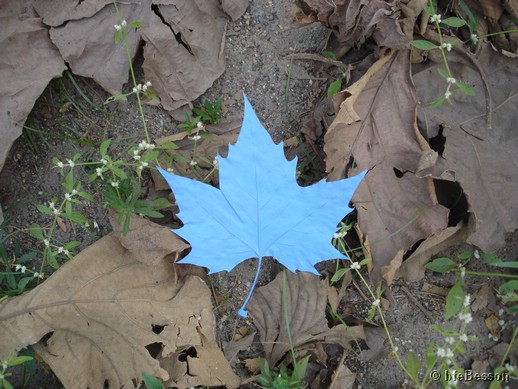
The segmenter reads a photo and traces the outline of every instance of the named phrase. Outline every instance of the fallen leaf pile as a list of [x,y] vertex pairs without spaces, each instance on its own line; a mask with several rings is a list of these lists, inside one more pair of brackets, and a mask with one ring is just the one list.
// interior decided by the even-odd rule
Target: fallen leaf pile
[[[120,93],[124,84],[128,81],[129,66],[124,44],[114,42],[115,31],[113,26],[119,22],[111,0],[68,1],[40,0],[5,0],[0,5],[0,18],[3,26],[0,35],[0,49],[3,54],[0,63],[0,135],[3,140],[0,150],[0,168],[2,167],[11,145],[20,134],[24,123],[36,100],[52,78],[60,76],[66,68],[65,60],[73,74],[92,78],[111,94]],[[166,110],[173,111],[186,105],[206,91],[223,72],[225,67],[222,53],[225,36],[225,26],[230,18],[235,19],[241,16],[248,6],[248,0],[170,0],[145,2],[119,2],[118,7],[122,18],[130,22],[138,21],[144,24],[142,29],[128,28],[127,32],[129,48],[134,57],[143,38],[144,42],[144,69],[147,82],[151,81],[160,103]]]
[[[352,200],[357,204],[359,227],[363,237],[366,255],[372,257],[371,275],[374,281],[383,280],[390,284],[395,276],[408,276],[412,281],[423,275],[422,266],[430,257],[441,249],[466,240],[485,251],[493,251],[505,245],[505,234],[518,228],[518,205],[516,197],[508,195],[518,190],[518,145],[515,141],[516,101],[517,56],[494,48],[491,43],[480,41],[474,54],[459,40],[452,51],[446,54],[453,75],[476,91],[475,97],[457,93],[436,109],[429,105],[445,92],[445,82],[436,69],[445,67],[438,49],[423,53],[416,49],[408,50],[408,40],[416,39],[438,40],[433,25],[427,24],[429,17],[423,9],[427,1],[410,1],[399,4],[381,0],[378,5],[379,12],[374,12],[362,0],[329,2],[305,0],[300,2],[299,22],[319,21],[333,29],[337,41],[346,47],[360,46],[371,36],[379,48],[365,57],[351,76],[354,81],[335,97],[336,115],[325,135],[326,166],[330,179],[340,179],[360,170],[370,169]],[[480,2],[479,12],[489,17],[475,26],[478,31],[501,31],[507,17],[514,15],[517,1],[501,2],[494,8],[487,2]],[[515,36],[511,34],[503,49],[516,48]],[[399,45],[403,30],[406,35],[406,45]],[[457,39],[446,35],[448,41]]]

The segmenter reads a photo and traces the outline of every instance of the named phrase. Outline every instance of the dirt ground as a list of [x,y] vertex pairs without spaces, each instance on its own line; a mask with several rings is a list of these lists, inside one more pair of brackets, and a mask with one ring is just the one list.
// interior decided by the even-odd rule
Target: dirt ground
[[[223,97],[223,120],[228,121],[242,116],[242,93],[246,93],[262,122],[277,143],[298,134],[302,119],[325,97],[327,87],[336,75],[336,69],[319,62],[286,58],[293,53],[320,53],[325,47],[329,31],[319,24],[297,29],[287,29],[286,11],[293,1],[252,0],[245,16],[228,24],[225,51],[226,71],[194,105],[198,107],[205,98],[214,101]],[[5,226],[12,234],[8,248],[22,252],[36,248],[36,241],[21,232],[33,223],[48,225],[49,219],[36,210],[35,205],[44,203],[61,194],[61,177],[52,164],[52,156],[64,161],[79,151],[84,159],[95,158],[95,150],[83,144],[61,137],[65,135],[75,138],[83,137],[94,142],[109,138],[124,142],[139,142],[143,137],[137,110],[134,100],[106,107],[108,114],[92,108],[83,99],[66,75],[51,83],[35,105],[26,125],[47,134],[28,131],[16,142],[0,175],[0,200],[4,210]],[[391,289],[394,303],[387,313],[387,320],[396,343],[403,357],[412,350],[421,359],[429,343],[442,337],[430,328],[431,323],[441,324],[444,313],[444,297],[422,291],[424,282],[446,288],[453,284],[453,277],[427,273],[425,279],[416,283],[395,282]],[[215,307],[218,329],[218,339],[222,345],[230,342],[237,329],[254,330],[251,320],[238,318],[237,311],[251,284],[256,270],[254,261],[246,261],[228,273],[218,273],[208,279],[218,300]],[[468,333],[479,338],[479,342],[471,342],[461,362],[463,367],[470,368],[476,361],[494,363],[498,344],[509,340],[517,318],[507,316],[497,302],[480,308],[474,315],[474,320],[468,327]],[[395,388],[404,385],[405,376],[390,353],[388,343],[382,341],[378,354],[365,362],[357,347],[348,352],[344,363],[357,374],[356,387],[369,388]],[[90,227],[81,229],[66,222],[59,230],[57,238],[63,241],[80,240],[82,249],[111,231],[106,209],[101,193],[94,185],[85,184],[85,189],[95,197],[95,201],[84,206],[83,212],[90,220]],[[178,133],[177,122],[159,108],[146,106],[145,111],[152,139]],[[82,91],[100,108],[108,95],[90,80],[74,76]],[[341,305],[360,311],[365,302],[359,289],[351,285]],[[60,384],[41,367],[37,377],[33,378],[26,387],[58,388]],[[518,260],[518,233],[508,235],[507,246],[498,253],[503,259]],[[467,290],[473,294],[486,284],[497,287],[498,281],[485,277],[468,277]],[[267,260],[258,285],[264,285],[274,278],[279,269],[275,262]],[[495,314],[500,322],[495,339],[490,339],[485,319]],[[333,360],[340,360],[342,349],[332,347],[327,350]],[[465,245],[442,254],[453,256],[472,247]],[[83,107],[83,114],[68,104],[68,95]],[[255,356],[260,346],[255,346],[242,353],[240,357]],[[236,371],[243,376],[249,374],[244,366],[237,364]],[[23,387],[19,376],[14,387]],[[353,312],[359,321],[362,317],[361,312]],[[320,268],[329,268],[325,262]],[[484,382],[477,387],[487,387]]]

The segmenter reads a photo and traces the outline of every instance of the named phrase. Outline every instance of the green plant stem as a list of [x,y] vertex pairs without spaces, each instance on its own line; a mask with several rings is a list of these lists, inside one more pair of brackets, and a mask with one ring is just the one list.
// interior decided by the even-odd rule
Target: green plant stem
[[287,300],[286,274],[286,270],[284,269],[282,274],[283,288],[282,292],[283,308],[284,319],[286,327],[287,334],[293,361],[294,371],[298,370],[297,369],[297,364],[295,355],[294,350],[292,338],[289,319]]
[[[471,275],[485,276],[494,277],[501,277],[505,278],[518,279],[518,275],[507,274],[488,272],[484,272],[470,271],[466,270],[465,273]],[[456,270],[454,270],[458,272],[460,271]]]
[[513,346],[517,336],[518,332],[518,326],[514,329],[513,335],[504,354],[500,363],[500,367],[503,367],[510,351]]
[[[137,85],[136,79],[133,68],[132,63],[131,51],[130,51],[128,38],[127,36],[126,27],[122,27],[122,33],[125,46],[125,50],[127,55],[130,73],[132,79],[133,85],[135,88]],[[144,113],[140,97],[140,93],[138,90],[135,94],[137,98],[137,101],[139,109],[140,116],[143,124],[143,127],[147,143],[150,143],[150,137],[148,131]],[[119,21],[123,20],[118,8],[116,0],[113,0],[113,2],[117,15]]]
[[[433,20],[436,26],[439,39],[439,49],[440,49],[443,61],[444,64],[449,77],[452,78],[452,74],[447,61],[445,49],[443,47],[444,39],[443,41],[443,36],[441,30],[440,24],[437,20]],[[438,13],[437,12],[434,8],[433,1],[429,0],[428,4],[433,11],[434,15]]]
[[[391,336],[381,308],[381,303],[377,308],[381,320],[386,334],[395,357],[403,371],[407,374],[408,377],[412,377],[411,376],[405,365],[400,358],[395,345],[394,344]],[[367,288],[374,301],[378,298],[374,293],[366,280],[363,276],[358,269],[355,269],[360,278],[364,284]]]

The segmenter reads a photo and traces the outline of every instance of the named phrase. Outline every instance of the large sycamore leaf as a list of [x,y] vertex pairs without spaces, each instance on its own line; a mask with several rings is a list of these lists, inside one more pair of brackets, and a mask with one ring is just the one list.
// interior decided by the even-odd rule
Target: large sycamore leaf
[[[209,354],[210,359],[192,358],[195,365],[201,365],[208,369],[212,366],[219,366],[219,373],[191,376],[188,383],[198,385],[223,385],[236,386],[239,381],[232,372],[221,351],[215,351],[215,326],[209,289],[199,277],[191,276],[179,279],[175,271],[175,255],[165,255],[167,247],[182,249],[186,247],[178,237],[168,232],[167,236],[159,233],[153,223],[145,222],[141,229],[161,235],[152,242],[162,248],[157,253],[163,260],[155,261],[143,259],[141,254],[126,249],[114,235],[108,235],[86,249],[62,267],[41,285],[26,294],[4,301],[0,308],[0,358],[5,358],[10,350],[32,345],[67,388],[102,388],[107,381],[110,388],[132,388],[139,384],[143,372],[154,375],[163,380],[187,385],[185,374],[177,373],[165,368],[168,364],[162,362],[162,358],[175,358],[191,347],[200,350],[199,355]],[[140,247],[147,244],[136,235],[135,240],[140,240]],[[136,234],[136,230],[132,229],[128,236]],[[150,355],[154,348],[159,354]]]
[[229,147],[228,158],[218,156],[220,189],[191,179],[171,174],[161,170],[172,189],[180,209],[179,217],[185,225],[175,232],[191,244],[192,250],[183,261],[209,268],[210,272],[230,270],[243,260],[271,256],[293,271],[298,270],[317,273],[313,265],[320,261],[337,258],[346,258],[330,244],[338,223],[350,210],[348,205],[354,191],[365,173],[360,174],[350,179],[331,182],[321,181],[309,187],[300,187],[296,181],[296,159],[288,162],[284,156],[283,143],[276,145],[259,121],[249,102],[245,98],[245,110],[242,128],[237,143]]
[[390,265],[394,271],[398,261],[392,262],[400,250],[407,251],[417,242],[438,232],[447,226],[448,210],[436,202],[432,180],[428,178],[418,178],[412,173],[417,170],[423,152],[430,149],[417,129],[415,121],[417,98],[410,75],[409,53],[405,50],[387,55],[376,61],[358,81],[346,89],[349,96],[341,103],[340,110],[325,136],[326,167],[332,180],[344,177],[346,169],[351,160],[361,169],[371,169],[365,180],[361,184],[353,199],[357,206],[360,227],[372,259],[372,278],[377,281],[381,278],[383,269]]
[[518,144],[516,135],[518,91],[518,58],[511,55],[507,56],[498,52],[488,43],[480,43],[480,48],[474,56],[467,51],[459,51],[448,57],[449,66],[455,78],[470,85],[475,92],[476,96],[468,96],[462,92],[456,93],[451,97],[452,104],[444,103],[436,108],[431,108],[428,104],[444,93],[445,81],[439,74],[437,69],[442,67],[442,61],[438,58],[428,66],[417,69],[414,79],[419,96],[422,101],[418,114],[419,124],[424,135],[428,138],[444,139],[444,146],[439,149],[440,155],[432,169],[426,173],[436,178],[449,177],[460,184],[467,198],[474,222],[468,241],[486,251],[493,251],[505,245],[505,233],[518,229],[518,196],[514,195],[518,190]]

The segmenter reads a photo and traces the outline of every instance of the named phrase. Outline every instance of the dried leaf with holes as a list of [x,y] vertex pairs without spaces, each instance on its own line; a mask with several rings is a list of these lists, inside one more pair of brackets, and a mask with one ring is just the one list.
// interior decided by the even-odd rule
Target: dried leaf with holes
[[[172,358],[191,346],[197,351],[197,356],[184,362],[187,368],[197,372],[219,367],[219,374],[205,373],[189,377],[189,385],[227,385],[234,388],[239,382],[215,342],[215,326],[209,289],[199,277],[187,275],[181,279],[174,271],[174,262],[166,256],[168,245],[163,245],[156,255],[160,257],[155,260],[149,258],[143,263],[141,253],[129,250],[122,246],[112,233],[90,246],[62,267],[42,284],[26,294],[4,301],[0,306],[0,358],[5,358],[11,350],[31,345],[52,369],[65,387],[100,388],[106,382],[113,388],[138,386],[143,372],[154,375],[165,381],[186,382],[184,375],[165,370],[165,358]],[[143,230],[160,234],[156,229],[143,226]]]

